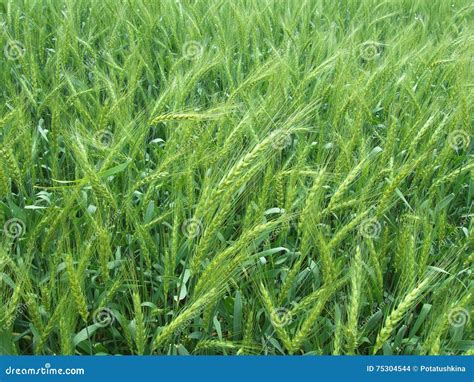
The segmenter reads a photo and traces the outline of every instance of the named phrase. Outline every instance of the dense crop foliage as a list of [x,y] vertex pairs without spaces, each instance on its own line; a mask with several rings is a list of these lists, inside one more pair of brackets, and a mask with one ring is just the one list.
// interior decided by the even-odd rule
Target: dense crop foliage
[[171,1],[1,0],[0,135],[0,354],[472,354],[472,268],[474,243],[473,210],[473,25],[474,7],[470,1],[224,0]]

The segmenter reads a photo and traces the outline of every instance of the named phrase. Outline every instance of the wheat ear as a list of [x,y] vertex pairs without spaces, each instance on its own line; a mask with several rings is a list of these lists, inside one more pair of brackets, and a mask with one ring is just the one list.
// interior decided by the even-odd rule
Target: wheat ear
[[384,325],[380,331],[377,337],[375,345],[372,352],[374,355],[381,349],[383,345],[389,338],[391,334],[395,329],[398,324],[406,313],[413,305],[421,294],[423,293],[425,289],[432,280],[431,278],[427,278],[423,281],[409,293],[406,296],[401,302],[389,315],[385,321]]

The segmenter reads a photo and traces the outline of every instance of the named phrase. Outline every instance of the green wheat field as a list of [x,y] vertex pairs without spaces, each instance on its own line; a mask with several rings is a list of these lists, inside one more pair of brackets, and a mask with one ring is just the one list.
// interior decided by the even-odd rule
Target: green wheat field
[[474,6],[469,0],[384,1],[380,0],[214,0],[180,1],[0,0],[0,353],[24,355],[102,355],[106,354],[169,355],[451,355],[474,354],[472,265],[474,260],[473,198],[474,194],[473,128]]

